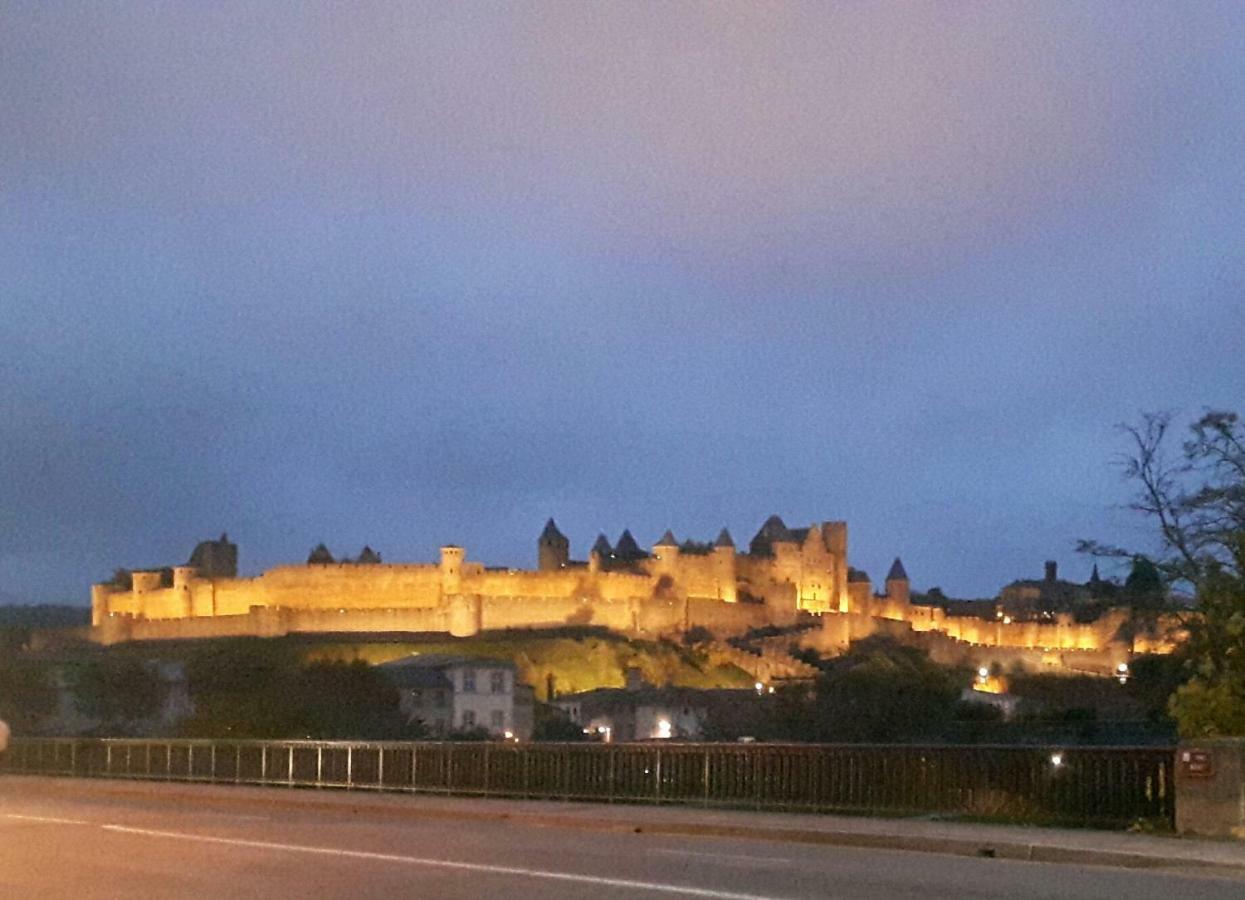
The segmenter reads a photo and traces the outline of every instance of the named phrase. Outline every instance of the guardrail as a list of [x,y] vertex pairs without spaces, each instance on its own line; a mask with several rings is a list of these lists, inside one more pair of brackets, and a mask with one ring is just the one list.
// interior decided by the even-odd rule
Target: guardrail
[[17,738],[0,760],[0,772],[31,774],[436,793],[498,797],[679,804],[795,811],[937,814],[1040,823],[1122,827],[1143,819],[1158,828],[1174,824],[1173,748],[1041,748],[1004,746],[431,743]]

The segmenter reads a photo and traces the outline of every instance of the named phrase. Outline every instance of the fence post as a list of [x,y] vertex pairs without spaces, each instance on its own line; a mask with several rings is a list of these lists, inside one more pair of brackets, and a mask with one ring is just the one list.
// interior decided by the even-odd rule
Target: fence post
[[656,802],[660,805],[661,799],[662,761],[662,754],[660,749],[657,749],[654,767],[655,782],[654,785],[654,797]]
[[418,768],[417,764],[418,758],[418,746],[412,742],[411,747],[411,774],[410,787],[413,792],[417,790]]
[[210,781],[214,784],[217,780],[217,746],[214,740],[210,746]]
[[317,745],[317,760],[316,783],[316,787],[322,787],[323,755],[323,745]]
[[485,744],[484,748],[483,771],[483,794],[489,795],[491,785],[490,780],[490,755],[491,749],[489,745]]
[[287,746],[288,753],[287,764],[287,782],[289,786],[293,786],[294,780],[294,747],[292,744]]
[[261,766],[260,781],[263,785],[267,783],[267,772],[268,746],[266,742],[261,745]]
[[383,789],[385,777],[384,767],[385,747],[381,744],[377,749],[378,755],[378,766],[377,785],[378,789]]
[[353,787],[353,744],[347,746],[346,751],[346,784],[348,788]]
[[106,744],[106,758],[105,773],[108,777],[112,775],[112,744]]
[[703,806],[707,808],[710,802],[710,748],[706,745],[703,749],[702,777],[703,787]]

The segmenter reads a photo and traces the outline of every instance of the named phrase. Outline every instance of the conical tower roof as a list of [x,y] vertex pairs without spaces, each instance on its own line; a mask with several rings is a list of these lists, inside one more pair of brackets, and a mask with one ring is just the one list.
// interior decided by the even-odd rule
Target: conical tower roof
[[678,547],[678,542],[671,530],[668,529],[657,543],[655,546],[669,546]]
[[908,576],[900,559],[896,557],[886,577],[886,581],[908,581]]
[[604,558],[612,556],[614,551],[607,537],[602,532],[598,537],[592,547],[592,552],[597,554]]
[[381,563],[381,557],[369,546],[365,545],[356,561],[361,564],[377,564]]
[[782,519],[776,514],[767,519],[750,543],[750,553],[761,555],[771,555],[773,543],[777,541],[785,541],[790,539],[788,530]]
[[540,536],[540,540],[545,542],[556,541],[564,542],[568,540],[559,530],[553,518],[549,518]]
[[735,543],[727,528],[724,527],[719,534],[715,542],[714,546],[720,548],[735,548]]
[[307,560],[308,564],[333,564],[335,561],[330,551],[324,543],[319,543],[311,552]]
[[615,547],[615,552],[618,558],[625,560],[637,559],[642,557],[646,554],[639,546],[629,529],[625,529],[621,535]]

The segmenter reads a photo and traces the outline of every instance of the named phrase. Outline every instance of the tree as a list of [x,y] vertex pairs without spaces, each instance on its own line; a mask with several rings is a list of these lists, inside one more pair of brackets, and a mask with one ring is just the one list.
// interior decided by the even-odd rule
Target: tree
[[[1181,617],[1187,636],[1185,651],[1190,677],[1171,697],[1170,708],[1184,736],[1227,734],[1245,735],[1245,432],[1236,413],[1209,410],[1190,427],[1190,436],[1174,456],[1169,448],[1172,417],[1164,414],[1147,414],[1138,425],[1124,427],[1134,447],[1123,463],[1125,477],[1137,487],[1131,507],[1154,522],[1159,534],[1160,555],[1151,561],[1164,583],[1192,588],[1197,601],[1197,614]],[[1134,552],[1085,540],[1080,548],[1097,555],[1139,559]]]
[[356,739],[417,739],[427,735],[422,723],[408,720],[400,708],[400,693],[381,672],[362,661],[304,663],[293,646],[280,640],[242,639],[203,649],[187,665],[188,686],[197,712],[182,725],[187,736],[255,738]]
[[111,732],[130,732],[142,720],[150,718],[158,712],[164,697],[164,686],[156,672],[138,659],[108,655],[76,665],[69,678],[76,708],[84,715],[99,721],[102,728]]
[[1164,606],[1165,592],[1162,578],[1156,565],[1145,556],[1138,556],[1133,559],[1132,567],[1124,585],[1124,596],[1132,607],[1146,609]]
[[54,712],[57,706],[58,694],[50,669],[42,662],[15,655],[0,657],[0,718],[6,721],[16,730],[26,730],[32,728],[43,718]]
[[920,649],[901,645],[887,638],[878,636],[855,642],[847,654],[830,662],[817,683],[814,704],[817,740],[887,742],[942,736],[954,718],[960,693],[971,682],[968,672],[938,666]]

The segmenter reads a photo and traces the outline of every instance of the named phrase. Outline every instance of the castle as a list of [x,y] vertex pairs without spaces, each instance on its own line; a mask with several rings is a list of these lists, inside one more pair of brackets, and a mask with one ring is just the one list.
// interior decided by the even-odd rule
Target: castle
[[669,530],[648,552],[625,530],[615,544],[601,534],[584,561],[571,558],[570,543],[551,518],[538,538],[536,570],[487,567],[467,559],[463,547],[443,545],[438,562],[429,564],[384,563],[369,547],[356,560],[336,561],[322,544],[313,550],[306,564],[279,566],[250,579],[237,576],[237,548],[226,536],[199,544],[186,565],[127,573],[92,588],[92,638],[99,642],[250,635],[275,636],[299,632],[350,632],[437,633],[466,638],[485,630],[592,625],[639,637],[670,637],[701,628],[724,640],[768,625],[790,629],[802,644],[824,653],[837,652],[856,639],[881,631],[903,640],[923,642],[931,654],[948,662],[1057,667],[1108,674],[1134,652],[1162,651],[1168,643],[1137,636],[1124,643],[1117,637],[1124,613],[1114,612],[1086,625],[1061,615],[1051,622],[1003,622],[947,614],[942,608],[913,605],[907,575],[899,558],[893,562],[879,595],[866,574],[848,565],[847,523],[835,520],[793,529],[773,515],[741,553],[725,528],[712,543],[679,542]]

